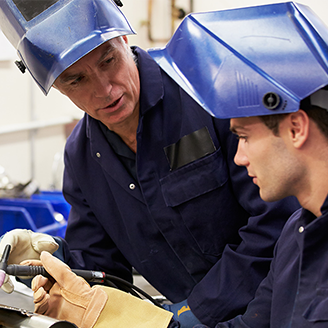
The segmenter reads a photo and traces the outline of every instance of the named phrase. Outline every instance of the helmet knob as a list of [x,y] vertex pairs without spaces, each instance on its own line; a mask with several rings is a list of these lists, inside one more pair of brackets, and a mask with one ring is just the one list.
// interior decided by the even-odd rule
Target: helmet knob
[[273,92],[269,92],[264,95],[262,100],[263,104],[267,109],[274,110],[278,107],[281,101],[279,95]]

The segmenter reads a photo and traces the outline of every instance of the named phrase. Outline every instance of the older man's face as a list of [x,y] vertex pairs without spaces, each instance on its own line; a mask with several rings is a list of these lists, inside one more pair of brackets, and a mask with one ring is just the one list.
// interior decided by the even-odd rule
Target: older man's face
[[[115,131],[118,126],[122,127],[127,121],[138,118],[140,86],[139,75],[138,70],[131,55],[127,51],[126,46],[120,39],[116,38],[101,45],[69,67],[59,76],[55,82],[55,86],[60,92],[69,97],[74,104],[94,118],[101,121],[110,129]],[[127,42],[125,36],[123,41]]]

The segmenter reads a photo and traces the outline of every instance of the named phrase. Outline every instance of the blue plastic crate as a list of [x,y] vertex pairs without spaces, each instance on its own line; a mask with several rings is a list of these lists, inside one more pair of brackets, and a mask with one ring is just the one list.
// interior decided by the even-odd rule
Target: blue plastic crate
[[62,214],[67,221],[71,207],[70,204],[66,201],[61,191],[42,191],[40,193],[34,194],[33,194],[31,198],[33,199],[46,200],[50,201],[55,211]]
[[[26,228],[38,232],[42,232],[57,236],[64,237],[67,225],[67,221],[64,214],[60,213],[63,215],[63,219],[59,223],[55,217],[57,213],[49,200],[41,199],[20,199],[0,199],[0,208],[4,209],[1,215],[3,215],[0,226],[4,227],[3,231],[0,231],[1,235],[7,231],[16,228]],[[5,212],[4,212],[5,208],[11,208]],[[18,209],[14,212],[14,208]],[[26,211],[22,211],[23,208]]]
[[30,215],[25,208],[21,207],[11,206],[0,206],[0,230],[2,234],[13,229],[17,228],[28,229],[36,231],[37,229]]

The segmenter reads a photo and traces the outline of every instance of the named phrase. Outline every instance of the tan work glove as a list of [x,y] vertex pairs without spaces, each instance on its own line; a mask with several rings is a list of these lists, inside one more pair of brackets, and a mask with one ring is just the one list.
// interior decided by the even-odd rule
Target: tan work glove
[[[48,251],[49,253],[53,253],[57,250],[59,246],[54,239],[54,238],[49,235],[41,233],[36,233],[30,230],[22,229],[15,229],[6,233],[3,237],[0,242],[0,257],[2,257],[3,252],[6,245],[9,244],[11,245],[11,250],[8,262],[8,264],[20,264],[24,260],[39,260],[42,251]],[[1,288],[6,292],[10,293],[14,290],[14,286],[10,279],[8,275],[6,275],[5,281]]]
[[[94,326],[101,312],[107,301],[108,297],[106,293],[98,286],[90,287],[88,283],[82,278],[77,276],[66,264],[46,252],[42,252],[40,259],[42,264],[46,270],[54,279],[49,279],[39,275],[32,280],[32,289],[34,293],[35,312],[49,316],[61,320],[66,320],[71,322],[82,328],[90,328]],[[29,264],[37,264],[35,260],[28,263],[25,260],[24,265]]]
[[42,314],[61,320],[66,320],[75,324],[80,328],[125,328],[129,327],[140,328],[166,328],[172,317],[172,313],[159,308],[151,304],[119,290],[112,288],[100,286],[93,286],[92,289],[84,279],[75,275],[68,266],[45,251],[41,253],[41,263],[38,261],[25,261],[23,265],[38,265],[42,264],[46,270],[55,280],[46,278],[41,276],[36,276],[32,282],[32,287],[34,294],[35,312]]

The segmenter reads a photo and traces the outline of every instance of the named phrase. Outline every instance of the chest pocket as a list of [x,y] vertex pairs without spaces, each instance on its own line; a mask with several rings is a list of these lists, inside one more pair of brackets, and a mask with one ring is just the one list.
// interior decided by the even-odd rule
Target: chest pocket
[[308,321],[313,323],[317,323],[321,322],[323,323],[323,327],[327,327],[328,315],[328,288],[317,289],[317,294],[303,314],[303,317]]
[[164,199],[167,206],[174,207],[222,186],[228,179],[228,173],[225,160],[224,159],[220,148],[213,153],[186,165],[172,172],[167,176],[161,179],[160,182]]
[[214,152],[216,149],[209,132],[206,126],[202,128],[189,134],[184,136],[176,143],[171,145],[164,148],[164,151],[170,164],[171,170],[175,170],[194,161]]

